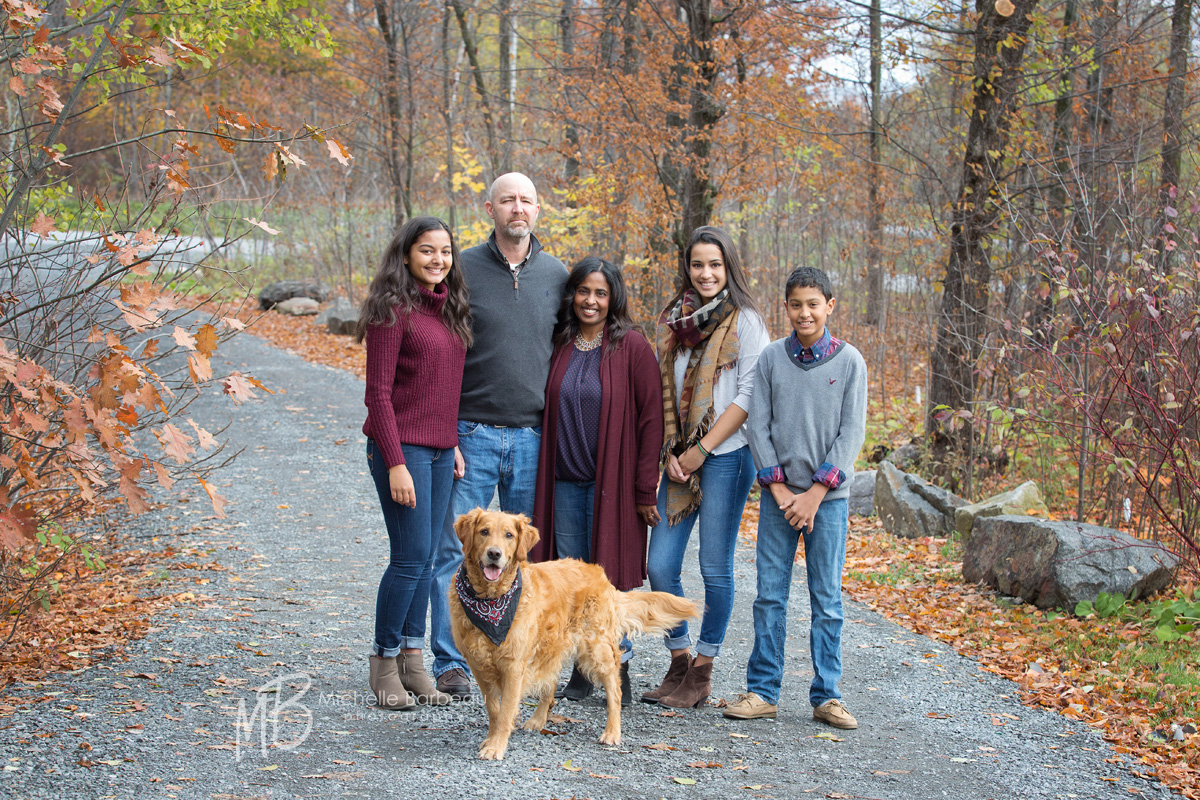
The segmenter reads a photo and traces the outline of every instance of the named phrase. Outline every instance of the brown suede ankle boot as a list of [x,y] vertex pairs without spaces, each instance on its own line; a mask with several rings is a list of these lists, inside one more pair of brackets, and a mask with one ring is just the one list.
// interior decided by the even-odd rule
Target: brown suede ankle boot
[[675,708],[690,708],[702,706],[711,692],[711,678],[713,661],[702,665],[692,664],[680,685],[675,691],[663,697],[658,701],[662,705]]
[[683,680],[689,669],[691,662],[690,652],[677,656],[673,656],[668,670],[661,684],[657,689],[643,693],[641,697],[642,702],[651,703],[658,703],[664,697],[675,691]]
[[416,702],[427,705],[446,705],[451,703],[453,699],[451,695],[438,691],[425,669],[422,652],[402,652],[397,660],[399,678],[405,689],[415,696]]
[[416,702],[406,690],[400,679],[398,672],[397,658],[384,658],[371,654],[370,659],[369,685],[376,699],[377,707],[389,710],[405,710],[415,708]]

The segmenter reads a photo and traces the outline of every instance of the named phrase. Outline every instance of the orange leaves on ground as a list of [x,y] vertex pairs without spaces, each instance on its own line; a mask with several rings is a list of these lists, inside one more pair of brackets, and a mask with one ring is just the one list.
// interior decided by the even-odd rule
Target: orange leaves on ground
[[[365,348],[351,337],[329,334],[324,327],[314,324],[310,318],[292,317],[274,313],[265,313],[250,322],[250,331],[278,347],[295,353],[310,362],[346,370],[365,379]],[[226,322],[236,318],[226,317]]]
[[[1149,738],[1154,713],[1166,707],[1160,702],[1153,708],[1144,697],[1160,697],[1162,687],[1151,663],[1127,675],[1114,675],[1105,664],[1097,663],[1063,645],[1072,638],[1101,635],[1119,638],[1135,649],[1142,637],[1154,637],[1143,625],[1112,620],[1077,619],[1068,615],[1049,620],[1046,613],[1028,606],[1009,607],[999,604],[991,590],[962,582],[960,563],[943,554],[948,542],[939,539],[901,540],[884,533],[878,520],[853,518],[848,542],[844,587],[851,596],[914,632],[948,643],[959,653],[978,661],[982,669],[1015,681],[1025,704],[1047,708],[1104,731],[1105,738],[1154,768],[1154,776],[1187,797],[1200,797],[1194,784],[1179,780],[1179,775],[1195,775],[1200,766],[1200,737],[1193,736],[1174,750]],[[1184,702],[1178,713],[1195,716],[1194,703]],[[992,725],[1004,723],[998,714]]]
[[[58,565],[59,571],[76,579],[61,582],[62,594],[46,609],[36,608],[22,616],[22,632],[0,650],[0,689],[18,682],[31,683],[44,679],[48,672],[76,670],[93,663],[93,653],[104,653],[96,658],[110,657],[114,649],[118,652],[129,642],[143,637],[149,631],[151,615],[184,597],[162,596],[155,570],[147,569],[156,560],[172,554],[120,547],[112,540],[102,543],[106,568],[97,573],[78,550],[66,554]],[[0,717],[12,714],[16,705],[33,702],[27,692],[21,701],[6,698],[0,702]],[[5,619],[20,599],[0,590],[0,609]],[[17,554],[28,557],[37,543],[30,543]]]

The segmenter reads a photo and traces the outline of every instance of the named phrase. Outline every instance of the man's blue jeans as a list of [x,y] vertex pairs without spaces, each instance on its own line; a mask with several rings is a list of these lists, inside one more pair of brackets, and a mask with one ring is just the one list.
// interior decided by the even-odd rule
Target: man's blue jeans
[[[593,524],[595,489],[595,482],[556,481],[554,499],[555,513],[554,530],[556,558],[573,558],[592,564],[591,543],[593,535]],[[628,637],[621,637],[622,663],[632,659],[632,645]]]
[[[705,606],[696,651],[698,655],[714,657],[719,655],[732,610],[734,597],[733,564],[739,525],[750,488],[756,476],[753,460],[747,445],[729,453],[707,457],[700,475],[702,498],[700,508],[673,525],[667,523],[666,498],[669,479],[663,474],[658,493],[658,511],[662,519],[652,530],[649,543],[647,569],[652,589],[684,597],[681,577],[684,556],[694,523],[699,516],[699,566],[705,589]],[[690,638],[686,621],[665,636],[665,645],[672,650],[690,648]]]
[[450,517],[435,546],[430,595],[430,644],[434,658],[433,671],[436,677],[455,667],[469,671],[465,661],[453,642],[449,615],[448,596],[454,575],[462,561],[462,547],[453,529],[453,522],[461,515],[479,507],[487,508],[498,491],[501,511],[533,516],[541,428],[500,427],[460,420],[458,424],[459,447],[465,462],[465,476],[454,483]]
[[[815,707],[831,699],[841,699],[838,683],[842,674],[841,637],[843,624],[842,577],[845,561],[849,503],[843,498],[822,502],[816,515],[812,531],[803,533],[806,571],[811,613],[809,644],[815,674],[809,692],[810,703]],[[777,704],[782,680],[786,641],[786,620],[793,565],[800,533],[789,525],[771,493],[764,488],[761,497],[756,554],[757,564],[757,597],[753,605],[755,642],[747,668],[747,688],[769,703]]]

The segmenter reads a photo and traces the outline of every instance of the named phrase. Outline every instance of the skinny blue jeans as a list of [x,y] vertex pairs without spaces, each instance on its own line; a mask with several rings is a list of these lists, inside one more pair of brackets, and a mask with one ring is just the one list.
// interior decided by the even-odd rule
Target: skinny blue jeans
[[[732,612],[734,597],[733,564],[739,525],[750,488],[756,476],[753,460],[747,445],[728,453],[707,457],[699,477],[703,497],[699,508],[672,526],[667,522],[666,499],[669,480],[664,473],[659,487],[658,511],[662,519],[652,530],[649,543],[647,571],[652,589],[684,597],[681,578],[684,555],[694,524],[699,520],[699,566],[705,589],[705,606],[696,653],[714,658],[719,655]],[[688,626],[685,622],[664,637],[666,648],[673,650],[690,648],[691,642]]]
[[389,472],[382,453],[372,439],[368,439],[366,451],[369,466],[379,499],[389,539],[390,557],[378,589],[376,606],[374,654],[388,658],[395,657],[403,649],[420,649],[424,645],[426,612],[428,605],[434,542],[447,522],[453,478],[453,450],[431,448],[407,444],[403,448],[406,465],[414,483],[416,506],[412,508],[394,502],[391,497]]
[[[561,558],[575,558],[591,564],[591,543],[593,535],[593,526],[595,482],[556,481],[554,499],[555,513],[554,530],[556,557]],[[621,638],[622,663],[632,659],[632,642],[626,637]]]
[[[848,501],[843,498],[822,502],[811,530],[803,532],[806,573],[811,613],[809,644],[814,673],[809,693],[810,704],[815,707],[831,699],[841,699],[838,684],[842,674],[841,636],[843,626],[842,577],[845,561],[848,520]],[[777,705],[781,686],[786,645],[786,620],[794,560],[801,533],[790,526],[770,492],[762,491],[756,555],[757,565],[757,597],[753,605],[755,640],[747,668],[747,688],[769,703]]]
[[498,493],[501,510],[533,517],[541,428],[502,427],[458,420],[459,448],[465,462],[465,476],[453,482],[452,509],[435,544],[430,595],[430,646],[434,657],[433,670],[435,677],[457,667],[469,675],[469,668],[453,641],[449,615],[448,594],[454,575],[462,561],[462,549],[452,525],[459,516],[476,508],[487,508]]

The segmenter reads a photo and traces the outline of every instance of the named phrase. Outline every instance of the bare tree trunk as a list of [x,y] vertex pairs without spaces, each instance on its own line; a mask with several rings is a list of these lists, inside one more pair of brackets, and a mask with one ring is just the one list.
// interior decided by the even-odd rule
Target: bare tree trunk
[[[574,88],[571,84],[572,77],[569,65],[566,77],[567,86],[564,94],[568,111],[567,125],[564,134],[567,151],[564,166],[564,175],[568,189],[573,188],[579,176],[580,164],[578,159],[579,141],[578,130],[574,122],[575,98]],[[574,24],[575,20],[575,0],[563,0],[559,20],[561,49],[565,61],[568,65],[573,61],[575,50]],[[569,203],[570,207],[576,206],[573,198]]]
[[881,61],[882,57],[881,0],[871,0],[870,15],[870,115],[868,180],[867,265],[867,291],[866,323],[878,327],[882,318],[884,284],[881,260],[882,206],[880,195],[880,149],[882,134],[880,129],[881,101]]
[[396,226],[403,223],[406,218],[404,179],[404,160],[401,155],[401,143],[403,138],[401,134],[402,114],[399,90],[399,52],[397,27],[393,24],[389,0],[375,0],[376,19],[384,42],[387,67],[385,82],[385,99],[388,141],[386,162],[392,189],[392,199]]
[[709,173],[711,146],[710,133],[725,112],[715,101],[714,92],[720,71],[713,46],[714,28],[711,0],[677,0],[689,33],[684,45],[685,56],[690,76],[688,95],[689,115],[685,131],[684,148],[687,158],[681,172],[680,191],[681,214],[674,238],[681,255],[693,230],[710,223],[715,203],[715,185]]
[[455,169],[453,92],[455,79],[455,71],[452,64],[451,54],[453,50],[450,33],[452,14],[452,8],[447,4],[444,10],[441,31],[441,55],[443,75],[442,82],[442,114],[445,127],[445,156],[446,160],[445,187],[448,208],[449,224],[452,230],[456,230],[457,226],[456,206],[454,200],[454,173]]
[[1176,192],[1179,184],[1185,126],[1184,119],[1188,63],[1190,53],[1192,0],[1175,0],[1172,13],[1168,63],[1169,71],[1165,89],[1161,155],[1162,163],[1159,196],[1160,214],[1157,234],[1160,269],[1164,272],[1170,271],[1172,254],[1171,235],[1172,222],[1165,209],[1174,208]]
[[489,98],[490,96],[485,82],[476,44],[468,23],[466,11],[461,0],[450,0],[457,20],[469,63],[471,67],[479,103],[483,113],[488,145],[488,154],[491,165],[491,173],[488,177],[489,182],[501,174],[501,164],[496,143],[496,125]]
[[502,108],[501,115],[501,138],[500,171],[505,172],[512,171],[516,76],[515,65],[517,46],[514,0],[499,0],[499,49],[498,58]]
[[968,420],[956,431],[944,420],[942,410],[969,410],[975,399],[975,367],[985,333],[991,271],[987,250],[1002,218],[998,192],[1004,151],[1008,143],[1031,15],[1039,0],[1015,0],[1011,16],[1000,15],[993,0],[975,0],[978,19],[975,33],[973,102],[964,155],[961,185],[952,211],[950,240],[935,344],[931,359],[931,381],[927,412],[927,427],[935,458],[942,461],[953,448],[966,453],[974,429]]

